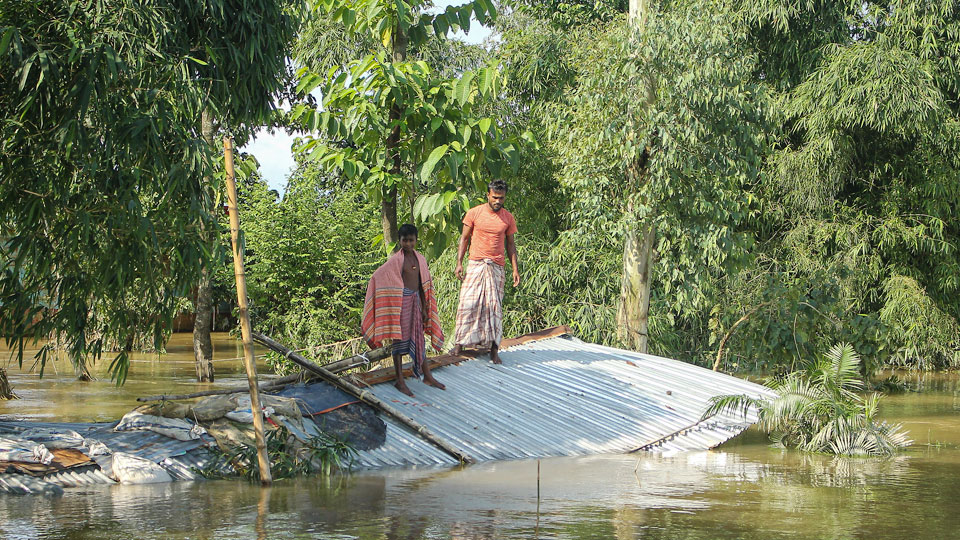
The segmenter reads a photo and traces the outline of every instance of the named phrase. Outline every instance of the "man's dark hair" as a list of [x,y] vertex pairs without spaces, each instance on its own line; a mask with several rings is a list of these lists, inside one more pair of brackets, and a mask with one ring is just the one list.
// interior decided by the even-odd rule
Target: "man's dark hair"
[[398,233],[398,238],[402,238],[411,236],[416,237],[418,236],[418,231],[416,227],[412,224],[404,224],[399,228]]
[[491,192],[502,193],[506,193],[508,188],[506,182],[501,179],[495,179],[490,181],[488,185],[488,191]]

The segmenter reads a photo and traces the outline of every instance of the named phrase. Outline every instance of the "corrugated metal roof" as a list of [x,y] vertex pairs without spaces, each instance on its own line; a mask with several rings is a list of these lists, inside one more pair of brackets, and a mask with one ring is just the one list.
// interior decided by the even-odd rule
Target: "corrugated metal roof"
[[373,468],[403,466],[449,466],[459,464],[457,460],[427,441],[416,435],[408,428],[398,423],[392,418],[381,416],[387,426],[386,441],[380,448],[360,452],[355,464],[355,468]]
[[44,476],[41,480],[48,482],[64,487],[73,487],[85,485],[102,484],[113,484],[117,482],[109,477],[95,465],[90,466],[74,468],[57,473]]
[[[437,377],[447,386],[445,392],[414,381],[408,382],[417,397],[409,398],[389,383],[374,385],[370,391],[478,461],[621,452],[643,449],[682,450],[713,447],[746,429],[756,418],[729,414],[698,422],[711,397],[726,394],[761,395],[769,391],[759,385],[679,361],[590,344],[570,337],[557,337],[520,345],[501,351],[502,365],[495,365],[481,358],[438,370]],[[425,463],[422,441],[400,438],[410,430],[391,424],[387,445],[372,452],[361,452],[361,463],[367,466],[394,466]]]
[[[443,466],[456,465],[458,461],[427,441],[418,436],[404,426],[388,416],[380,416],[386,425],[386,432],[385,443],[377,449],[360,452],[354,464],[354,468],[375,468],[387,466]],[[317,424],[308,417],[304,417],[303,426],[307,436],[318,436],[322,434]],[[290,429],[291,424],[288,422],[284,424]],[[403,460],[398,463],[397,459]]]
[[23,494],[34,494],[61,495],[63,491],[62,487],[50,482],[26,475],[18,474],[2,474],[0,477],[0,493]]
[[[711,397],[726,394],[764,395],[771,392],[762,386],[679,361],[586,343],[566,335],[522,344],[501,351],[503,365],[494,365],[485,359],[467,361],[438,370],[437,376],[447,387],[446,392],[412,381],[407,382],[418,396],[410,399],[388,382],[371,387],[372,392],[476,460],[518,459],[648,450],[670,451],[712,448],[741,432],[757,418],[727,414],[699,421]],[[164,466],[175,479],[195,479],[211,455],[203,445],[214,440],[206,435],[201,440],[181,441],[149,431],[113,432],[114,423],[49,423],[0,421],[0,434],[17,434],[33,428],[33,437],[45,437],[43,429],[51,433],[73,431],[85,438],[99,440],[113,452],[128,452]],[[386,443],[376,450],[360,451],[355,466],[361,468],[401,466],[451,466],[458,461],[389,416],[381,416],[387,426]],[[0,492],[25,493],[56,493],[60,488],[97,483],[113,483],[110,456],[94,458],[98,465],[71,469],[39,479],[21,475],[0,475]],[[303,436],[317,435],[317,425],[305,420]]]

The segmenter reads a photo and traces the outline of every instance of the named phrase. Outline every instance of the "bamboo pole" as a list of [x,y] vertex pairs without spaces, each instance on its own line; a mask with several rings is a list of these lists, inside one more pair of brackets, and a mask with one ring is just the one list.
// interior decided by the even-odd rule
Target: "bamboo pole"
[[468,455],[432,433],[429,429],[380,399],[367,390],[363,390],[323,368],[317,365],[265,335],[258,333],[253,333],[253,338],[262,344],[288,358],[304,368],[316,374],[322,379],[380,411],[384,412],[410,428],[416,433],[442,450],[465,463],[472,463],[476,461]]
[[239,235],[239,217],[233,155],[233,143],[231,137],[224,137],[224,146],[228,207],[235,274],[244,357],[244,363],[248,381],[256,443],[261,483],[269,486],[272,482],[269,458],[267,452],[262,411],[260,404],[255,361],[251,335],[252,331],[248,310],[243,258]]

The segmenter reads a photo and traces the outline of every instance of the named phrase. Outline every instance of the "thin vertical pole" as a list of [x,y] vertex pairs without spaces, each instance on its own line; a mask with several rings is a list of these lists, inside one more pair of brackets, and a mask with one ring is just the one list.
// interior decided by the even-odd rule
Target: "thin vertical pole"
[[540,488],[541,474],[541,462],[538,458],[537,463],[537,503],[536,516],[535,537],[539,539],[539,528],[540,512],[541,492]]
[[239,240],[239,218],[233,154],[233,143],[231,138],[225,136],[224,143],[226,182],[231,236],[235,273],[244,357],[244,363],[248,381],[261,482],[264,485],[271,485],[272,479],[266,445],[262,412],[260,404],[252,337],[252,329],[249,317],[243,258],[243,254]]

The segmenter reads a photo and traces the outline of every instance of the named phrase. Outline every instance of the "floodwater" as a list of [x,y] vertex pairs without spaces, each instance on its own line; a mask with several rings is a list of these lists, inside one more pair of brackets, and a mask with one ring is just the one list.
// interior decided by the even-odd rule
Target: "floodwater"
[[[106,352],[90,370],[97,380],[85,383],[77,381],[73,366],[63,357],[47,364],[42,378],[39,377],[39,366],[34,366],[33,355],[38,348],[25,349],[22,369],[9,356],[9,350],[0,345],[0,366],[6,367],[9,382],[21,400],[0,401],[0,417],[37,421],[110,421],[118,419],[138,405],[136,398],[165,394],[170,395],[194,393],[214,389],[247,386],[247,381],[242,362],[243,351],[241,342],[226,332],[212,333],[215,383],[196,383],[191,333],[173,333],[163,355],[152,353],[132,353],[128,380],[119,390],[110,379],[108,368],[114,354]],[[268,374],[269,379],[269,371],[259,355],[257,364],[258,374]],[[254,353],[260,355],[267,350],[257,346]]]
[[[838,459],[770,448],[764,436],[752,430],[713,451],[672,454],[613,455],[490,463],[447,469],[394,469],[279,482],[269,489],[238,480],[67,489],[62,497],[0,495],[0,537],[15,539],[52,538],[88,539],[171,538],[473,539],[513,538],[602,539],[923,539],[960,538],[960,377],[956,374],[899,375],[916,391],[886,397],[881,408],[887,420],[904,423],[916,444],[894,459]],[[12,369],[11,384],[27,399],[0,404],[0,416],[39,419],[101,420],[118,418],[138,395],[199,390],[191,380],[192,358],[187,334],[183,352],[173,344],[167,357],[137,360],[125,387],[117,391],[109,382],[75,383],[65,376],[40,383]],[[216,363],[222,385],[242,383],[239,360]],[[239,347],[227,336],[219,336],[217,350],[218,358],[240,357]]]

